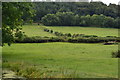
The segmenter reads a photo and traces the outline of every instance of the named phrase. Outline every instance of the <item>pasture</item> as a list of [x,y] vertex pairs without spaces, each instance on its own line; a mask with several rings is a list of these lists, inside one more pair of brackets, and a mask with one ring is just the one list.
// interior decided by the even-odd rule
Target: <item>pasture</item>
[[49,26],[48,28],[48,26],[34,25],[23,25],[23,30],[25,33],[27,35],[31,37],[32,36],[40,36],[45,37],[43,36],[52,37],[56,37],[54,36],[56,35],[52,34],[46,32],[45,33],[43,29],[46,28],[52,29],[52,30],[64,33],[79,34],[93,35],[102,36],[100,37],[113,36],[118,36],[118,29],[110,28],[103,28],[89,27],[78,27],[72,26],[74,27],[67,27],[61,26],[57,27],[59,26],[53,26],[55,27]]
[[46,32],[44,32],[43,28],[44,30],[43,26],[35,25],[23,25],[23,33],[24,31],[26,35],[30,37],[34,36],[38,36],[45,37],[43,36],[54,37],[55,35],[54,34],[50,34]]
[[[116,58],[112,58],[112,52],[117,51],[118,49],[118,45],[104,45],[101,43],[90,43],[92,44],[84,43],[77,43],[57,42],[51,43],[53,42],[49,43],[27,43],[21,44],[15,43],[11,45],[13,46],[7,46],[7,45],[3,47],[3,68],[6,68],[14,70],[17,74],[22,76],[25,77],[32,77],[40,78],[38,77],[45,78],[92,78],[117,78],[118,76],[118,59]],[[56,31],[66,33],[72,33],[72,34],[76,33],[90,35],[95,35],[104,37],[107,36],[118,36],[118,31],[117,29],[107,28],[103,28],[77,27],[50,27],[38,25],[24,25],[23,28],[23,30],[27,36],[31,37],[34,36],[39,36],[46,37],[44,36],[51,37],[55,37],[55,35],[44,31],[44,28],[48,28],[53,30]],[[30,70],[27,70],[29,69],[30,67]],[[27,67],[28,69],[26,70]]]
[[[7,46],[4,46],[3,49],[3,66],[6,67],[6,65],[10,64],[11,65],[17,63],[19,63],[23,65],[22,68],[23,69],[27,67],[32,67],[33,65],[35,69],[36,68],[39,73],[36,74],[40,74],[45,73],[46,77],[62,78],[64,77],[67,78],[71,76],[67,76],[69,75],[73,75],[71,77],[78,78],[116,78],[118,74],[118,59],[112,58],[111,57],[111,52],[116,51],[117,51],[118,47],[117,45],[105,45],[98,43],[100,44],[93,44],[77,43],[61,43],[55,42],[57,43],[44,43],[26,44],[12,44],[12,46],[11,47]],[[41,76],[37,76],[35,77],[39,77]]]
[[56,26],[52,26],[50,27],[46,27],[55,31],[56,31],[64,33],[78,34],[94,35],[101,36],[101,37],[112,36],[117,36],[118,38],[118,29],[110,28],[103,28],[89,27],[78,27],[74,26],[70,27],[60,26],[62,27],[58,26],[60,27]]

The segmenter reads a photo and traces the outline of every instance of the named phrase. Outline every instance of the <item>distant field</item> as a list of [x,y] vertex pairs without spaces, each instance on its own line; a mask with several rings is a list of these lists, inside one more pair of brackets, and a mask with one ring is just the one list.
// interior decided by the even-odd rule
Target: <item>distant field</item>
[[45,32],[44,31],[42,27],[43,26],[33,25],[23,25],[23,30],[27,36],[31,37],[32,36],[43,36],[41,37],[47,36],[52,37],[56,35]]
[[61,27],[63,26],[59,27],[55,26],[57,27],[47,27],[54,30],[55,31],[66,33],[71,33],[74,34],[74,33],[78,34],[76,33],[81,34],[92,35],[103,36],[101,37],[112,36],[118,36],[118,29],[110,28],[102,28],[88,27],[74,27],[76,26],[68,27],[63,27],[65,26]]
[[83,78],[100,78],[105,77],[103,78],[117,77],[118,73],[118,59],[112,58],[111,57],[111,52],[119,50],[117,45],[110,45],[96,44],[92,44],[78,43],[80,44],[72,43],[39,43],[37,44],[14,44],[10,47],[8,46],[4,46],[3,49],[3,61],[6,61],[10,63],[11,64],[17,63],[21,63],[25,66],[21,68],[23,69],[26,67],[35,66],[38,70],[40,72],[44,72],[48,75],[53,75],[58,78],[62,76],[61,73],[61,71],[62,69],[65,75],[72,73],[70,74],[74,75],[74,70],[77,75],[76,77]]
[[[72,26],[74,27],[48,27],[46,28],[53,29],[55,31],[66,33],[72,33],[72,34],[76,33],[90,35],[95,35],[104,37],[107,36],[118,36],[118,29],[110,28],[102,28],[88,27],[78,27]],[[26,35],[31,36],[41,36],[45,37],[44,36],[53,37],[56,35],[53,34],[49,34],[51,33],[45,32],[43,31],[43,27],[45,27],[45,26],[31,25],[24,25],[23,27],[23,31],[24,31]]]

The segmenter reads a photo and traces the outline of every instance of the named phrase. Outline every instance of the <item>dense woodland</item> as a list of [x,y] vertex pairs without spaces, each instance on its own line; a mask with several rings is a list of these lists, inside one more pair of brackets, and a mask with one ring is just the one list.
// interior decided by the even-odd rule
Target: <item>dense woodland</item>
[[82,3],[78,2],[71,2],[67,3],[63,2],[64,3],[51,2],[53,3],[34,3],[36,12],[36,16],[34,18],[34,22],[40,22],[44,24],[44,25],[51,26],[89,26],[102,27],[106,27],[119,28],[120,25],[118,23],[120,22],[120,18],[118,18],[120,13],[119,10],[119,6],[115,4],[109,4],[108,6],[105,4],[101,2],[93,2],[89,3],[85,2]]

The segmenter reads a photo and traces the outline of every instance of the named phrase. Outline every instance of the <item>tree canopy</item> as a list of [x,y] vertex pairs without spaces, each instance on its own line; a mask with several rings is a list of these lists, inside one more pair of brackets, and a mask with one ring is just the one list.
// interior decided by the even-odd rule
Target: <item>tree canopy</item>
[[[21,27],[24,21],[29,20],[30,20],[31,17],[33,17],[33,12],[34,12],[33,8],[33,4],[32,3],[28,3],[27,1],[27,3],[23,2],[22,3],[18,2],[3,2],[2,5],[2,20],[3,18],[2,23],[2,40],[3,44],[6,43],[8,43],[9,46],[14,40],[16,38],[22,39],[23,36],[22,27]],[[22,17],[26,16],[25,17],[25,18]]]
[[41,2],[39,3],[33,3],[35,4],[36,16],[34,17],[34,21],[36,22],[40,22],[40,21],[44,15],[49,14],[54,14],[58,12],[73,12],[74,14],[78,14],[80,16],[84,16],[89,15],[91,16],[95,14],[99,15],[102,14],[106,16],[109,16],[114,18],[118,17],[119,13],[119,5],[113,4],[109,4],[108,6],[102,2],[89,2],[91,3],[87,2],[66,2],[68,3],[62,2]]
[[93,26],[98,27],[108,27],[115,28],[119,28],[120,25],[117,23],[120,22],[120,18],[113,18],[109,16],[106,16],[102,14],[99,15],[95,14],[91,16],[90,15],[82,16],[76,15],[72,12],[58,12],[55,14],[48,14],[41,18],[43,19],[41,21],[44,25],[49,26],[82,26],[89,27]]

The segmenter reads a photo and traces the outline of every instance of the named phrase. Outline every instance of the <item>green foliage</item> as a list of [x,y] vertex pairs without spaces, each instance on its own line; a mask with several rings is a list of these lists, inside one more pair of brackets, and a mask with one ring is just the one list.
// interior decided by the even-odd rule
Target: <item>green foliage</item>
[[81,37],[72,37],[74,38],[71,37],[72,35],[68,33],[69,34],[66,34],[63,36],[62,37],[60,33],[56,33],[56,35],[59,37],[42,37],[38,36],[30,37],[26,37],[22,40],[17,39],[16,38],[15,43],[41,43],[56,42],[63,42],[78,43],[101,43],[105,42],[114,41],[120,42],[120,38],[108,37],[95,37],[97,36],[94,37],[91,35],[92,36],[88,35]]
[[90,26],[91,24],[91,16],[89,15],[85,15],[87,16],[81,16],[80,19],[82,21],[79,21],[79,25],[84,26]]
[[38,11],[36,11],[37,16],[36,14],[34,21],[35,19],[35,22],[39,22],[43,16],[45,16],[47,14],[54,14],[58,12],[72,12],[79,15],[80,16],[84,16],[90,14],[88,15],[92,15],[96,14],[98,15],[102,14],[106,16],[114,17],[115,18],[119,16],[118,11],[119,13],[118,8],[119,6],[115,4],[111,4],[107,5],[102,2],[93,2],[89,3],[73,2],[69,2],[65,3],[63,2],[59,3],[55,2],[49,2],[47,3],[34,3],[36,7],[34,8]]
[[[21,26],[23,22],[29,19],[33,16],[33,13],[34,11],[32,7],[33,7],[32,3],[26,3],[22,2],[24,3],[14,2],[5,2],[3,3],[2,4],[2,20],[3,18],[2,23],[2,40],[4,45],[4,43],[8,43],[9,46],[14,40],[16,36],[18,38],[23,38],[21,37],[23,34],[23,32],[21,32],[22,28]],[[24,16],[27,18],[22,18]]]
[[91,16],[90,15],[82,16],[75,15],[74,13],[70,12],[58,12],[55,14],[49,14],[45,15],[42,19],[42,23],[47,26],[89,26],[104,27],[119,28],[119,26],[118,22],[120,22],[120,19],[118,18],[115,19],[111,17],[108,17],[102,14],[99,15],[95,14]]
[[104,26],[107,27],[114,27],[115,26],[116,28],[116,24],[113,22],[115,22],[114,18],[109,17],[105,17]]
[[54,25],[53,26],[59,25],[60,26],[64,26],[62,25],[67,26],[67,25],[70,26],[75,25],[75,20],[76,22],[74,13],[70,12],[59,12],[55,14],[48,14],[43,17],[42,20],[41,20],[44,25],[50,26]]
[[[36,11],[37,16],[36,14],[34,21],[37,22],[41,22],[46,25],[50,26],[50,25],[54,26],[58,25],[59,26],[72,26],[70,25],[79,26],[91,26],[102,27],[106,27],[119,28],[118,24],[119,20],[119,17],[117,20],[118,14],[118,7],[120,6],[113,4],[109,4],[108,6],[105,4],[101,2],[97,2],[85,3],[74,2],[73,4],[73,2],[69,3],[58,3],[52,2],[54,3],[34,3],[36,7],[34,8],[38,11]],[[48,19],[46,18],[49,17]],[[72,4],[72,8],[71,6]],[[50,15],[47,15],[48,14]],[[42,19],[43,18],[45,19]]]
[[42,19],[42,23],[48,26],[53,25],[57,25],[59,21],[59,19],[56,15],[52,14],[49,14],[45,15]]
[[57,12],[56,14],[59,18],[59,20],[58,25],[63,26],[71,26],[75,24],[75,14],[72,12]]
[[93,14],[95,15],[91,16],[91,22],[89,24],[91,23],[91,25],[101,27],[106,27],[104,26],[105,22],[104,24],[105,18],[106,17],[108,17],[103,15],[104,14],[99,15]]
[[119,50],[115,52],[112,52],[112,57],[115,58],[120,58],[120,50]]

